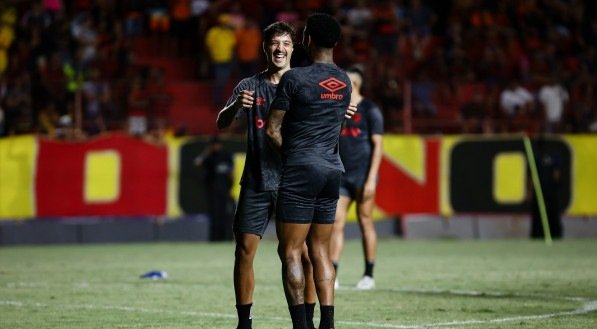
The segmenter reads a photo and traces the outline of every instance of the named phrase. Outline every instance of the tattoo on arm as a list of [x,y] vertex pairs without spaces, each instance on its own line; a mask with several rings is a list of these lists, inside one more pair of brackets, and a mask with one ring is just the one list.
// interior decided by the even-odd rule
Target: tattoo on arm
[[270,109],[268,117],[267,128],[266,132],[270,141],[276,149],[280,149],[282,145],[282,139],[281,130],[282,122],[286,111]]

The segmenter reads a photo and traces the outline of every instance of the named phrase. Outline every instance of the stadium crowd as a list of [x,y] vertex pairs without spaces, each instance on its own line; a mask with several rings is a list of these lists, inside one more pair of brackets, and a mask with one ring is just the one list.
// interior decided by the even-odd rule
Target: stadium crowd
[[[8,0],[0,3],[0,136],[30,133],[77,139],[112,130],[125,130],[133,134],[143,134],[168,125],[168,111],[171,95],[161,69],[136,64],[136,42],[143,37],[164,38],[173,46],[164,48],[175,59],[185,57],[195,60],[195,78],[213,85],[213,105],[221,105],[222,89],[263,67],[260,30],[275,20],[287,21],[300,31],[309,12],[325,12],[335,16],[343,26],[343,38],[335,53],[336,62],[341,66],[359,65],[367,74],[364,93],[383,108],[387,132],[440,133],[494,133],[511,132],[584,133],[597,132],[597,106],[595,93],[597,26],[595,2],[588,0],[462,0],[440,1],[410,0],[305,0],[301,1],[267,0],[177,0],[173,1],[143,0]],[[405,125],[413,125],[411,130],[404,130]]]

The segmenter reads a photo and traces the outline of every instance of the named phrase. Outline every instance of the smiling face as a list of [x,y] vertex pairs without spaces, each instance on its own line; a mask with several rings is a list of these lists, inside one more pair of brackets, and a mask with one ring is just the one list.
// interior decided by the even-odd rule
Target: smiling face
[[293,50],[293,43],[292,39],[290,35],[285,33],[286,34],[277,34],[273,36],[271,40],[270,40],[264,44],[264,51],[267,59],[268,67],[271,69],[275,69],[279,70],[286,69],[290,68],[290,61]]

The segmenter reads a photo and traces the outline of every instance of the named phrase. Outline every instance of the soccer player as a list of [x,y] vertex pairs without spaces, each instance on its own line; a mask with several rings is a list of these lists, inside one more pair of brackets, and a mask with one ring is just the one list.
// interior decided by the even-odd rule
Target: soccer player
[[[373,289],[375,285],[373,271],[376,254],[377,237],[372,216],[379,168],[382,156],[383,120],[382,113],[377,105],[364,97],[361,93],[363,82],[363,72],[354,66],[346,70],[352,84],[352,102],[357,104],[358,113],[345,123],[342,130],[340,140],[340,156],[345,168],[340,187],[340,191],[330,249],[330,256],[337,274],[338,265],[344,245],[344,230],[348,208],[355,200],[357,216],[362,235],[362,244],[365,261],[365,270],[362,279],[357,283],[356,289]],[[335,288],[340,285],[336,275]]]
[[319,13],[308,16],[303,35],[303,44],[309,57],[313,62],[310,66],[291,69],[281,79],[268,116],[267,134],[274,146],[281,150],[283,161],[283,168],[278,194],[276,213],[276,230],[279,241],[278,253],[281,260],[283,285],[294,329],[306,329],[306,317],[304,288],[306,275],[301,262],[301,252],[306,241],[313,266],[315,284],[321,312],[320,329],[334,328],[334,270],[329,257],[329,248],[343,167],[339,155],[338,146],[342,120],[350,102],[351,90],[350,81],[346,73],[333,63],[333,49],[340,38],[340,24],[331,16]]
[[[233,93],[225,106],[219,113],[217,123],[219,130],[230,126],[241,110],[247,116],[247,148],[245,166],[241,182],[241,190],[234,219],[235,247],[234,282],[239,329],[251,328],[251,308],[253,303],[254,281],[253,261],[260,241],[266,229],[269,219],[274,212],[282,164],[280,154],[269,145],[265,133],[265,120],[271,103],[275,95],[276,87],[283,74],[290,69],[290,61],[294,48],[295,31],[289,24],[277,22],[268,26],[263,32],[263,49],[266,57],[267,69],[251,77],[244,79],[234,88]],[[314,328],[312,319],[317,296],[312,278],[312,270],[305,246],[302,260],[307,277],[305,291],[308,324],[310,328]],[[348,116],[354,115],[355,106],[346,111]]]

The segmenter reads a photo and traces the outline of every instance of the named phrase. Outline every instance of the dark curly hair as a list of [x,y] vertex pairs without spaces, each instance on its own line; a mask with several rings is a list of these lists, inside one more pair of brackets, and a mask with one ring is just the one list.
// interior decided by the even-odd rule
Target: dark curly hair
[[288,34],[293,42],[295,41],[296,33],[293,27],[288,24],[284,22],[275,22],[266,27],[263,32],[263,40],[267,45],[272,40],[274,36],[279,35],[283,35]]
[[341,27],[337,20],[333,17],[327,14],[321,13],[316,13],[309,16],[306,23],[305,34],[310,36],[315,45],[325,48],[333,48],[339,40],[341,32]]

